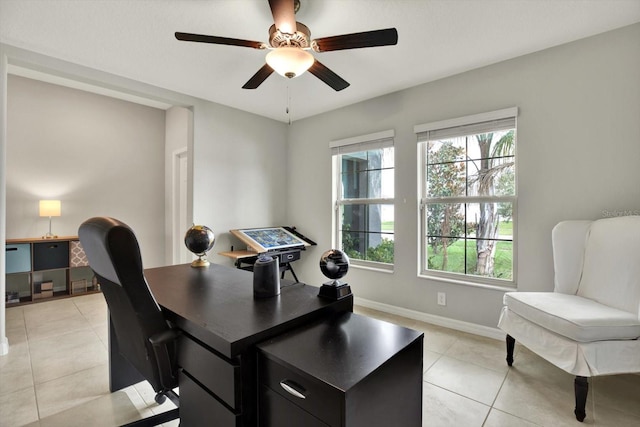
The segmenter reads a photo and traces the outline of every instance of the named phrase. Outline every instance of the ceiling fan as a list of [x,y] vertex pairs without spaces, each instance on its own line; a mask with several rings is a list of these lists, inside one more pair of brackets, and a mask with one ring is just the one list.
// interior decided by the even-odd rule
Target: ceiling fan
[[241,87],[245,89],[256,89],[275,71],[288,78],[294,78],[308,71],[338,92],[348,87],[349,83],[318,61],[309,51],[321,52],[391,45],[397,44],[398,35],[396,28],[390,28],[314,39],[310,39],[310,31],[308,27],[294,19],[300,4],[298,0],[269,0],[270,9],[275,23],[269,28],[269,44],[261,42],[206,35],[176,32],[175,36],[178,40],[196,42],[247,47],[263,50],[271,50],[266,56],[266,63]]

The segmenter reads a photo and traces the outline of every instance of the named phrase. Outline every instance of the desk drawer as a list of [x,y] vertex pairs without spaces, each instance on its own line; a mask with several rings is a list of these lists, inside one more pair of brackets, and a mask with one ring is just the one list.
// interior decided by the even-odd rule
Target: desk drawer
[[[333,426],[341,426],[341,412],[343,397],[340,391],[321,381],[295,369],[288,368],[260,354],[259,359],[259,385],[267,387],[285,399],[326,423]],[[295,396],[296,391],[302,394],[304,398]],[[293,391],[287,391],[288,386]]]
[[232,408],[237,409],[240,407],[240,386],[240,366],[232,361],[217,355],[208,349],[183,334],[179,339],[179,347],[178,364],[191,376],[196,379],[210,391]]
[[310,414],[287,400],[266,386],[260,385],[260,398],[259,413],[260,427],[304,426],[305,427],[329,427],[329,426]]
[[220,427],[240,427],[240,417],[221,403],[214,397],[196,383],[187,375],[181,371],[179,375],[180,411],[180,427],[209,427],[213,426]]

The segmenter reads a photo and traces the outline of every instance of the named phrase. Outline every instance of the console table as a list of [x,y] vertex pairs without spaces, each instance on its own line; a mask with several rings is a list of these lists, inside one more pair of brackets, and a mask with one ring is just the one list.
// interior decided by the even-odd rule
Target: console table
[[5,257],[6,263],[6,292],[5,301],[7,305],[44,301],[50,298],[66,296],[95,291],[99,291],[99,286],[88,264],[86,256],[77,236],[68,236],[49,239],[38,238],[10,239],[6,241]]

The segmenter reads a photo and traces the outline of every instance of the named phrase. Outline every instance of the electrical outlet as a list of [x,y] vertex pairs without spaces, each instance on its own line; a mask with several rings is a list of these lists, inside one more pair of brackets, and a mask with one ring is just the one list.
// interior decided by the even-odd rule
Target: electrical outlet
[[446,293],[442,292],[438,292],[437,295],[437,304],[442,306],[446,306]]

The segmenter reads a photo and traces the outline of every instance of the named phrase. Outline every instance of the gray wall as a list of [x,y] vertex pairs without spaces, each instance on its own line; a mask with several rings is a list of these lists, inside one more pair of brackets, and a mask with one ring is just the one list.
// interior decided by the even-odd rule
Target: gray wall
[[[442,282],[418,277],[417,148],[413,125],[516,106],[519,110],[518,125],[518,201],[517,246],[518,262],[517,285],[520,291],[540,291],[553,289],[553,275],[550,233],[556,222],[566,219],[598,219],[605,211],[628,210],[640,212],[640,46],[640,23],[625,28],[518,58],[367,101],[294,123],[289,134],[288,221],[317,242],[319,246],[308,251],[296,265],[298,276],[310,283],[319,284],[325,280],[318,270],[318,260],[322,252],[331,247],[331,159],[328,141],[390,129],[396,130],[396,199],[395,272],[391,274],[351,268],[347,278],[356,296],[377,302],[491,327],[496,327],[504,290]],[[447,307],[436,305],[436,292],[447,292]]]
[[113,216],[129,224],[136,232],[141,242],[145,267],[159,266],[164,263],[164,185],[165,111],[86,92],[11,75],[8,80],[7,195],[7,238],[39,237],[48,231],[48,219],[38,217],[38,199],[60,199],[62,203],[62,216],[52,218],[52,232],[60,236],[77,235],[78,226],[86,219],[93,216]]
[[229,251],[232,244],[236,249],[246,249],[228,231],[232,229],[283,225],[286,219],[287,193],[287,124],[211,103],[203,103],[194,108],[193,188],[194,210],[194,223],[210,226],[216,235],[216,243],[208,258],[214,262],[232,265],[231,259],[216,255],[221,251]]

